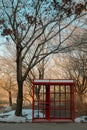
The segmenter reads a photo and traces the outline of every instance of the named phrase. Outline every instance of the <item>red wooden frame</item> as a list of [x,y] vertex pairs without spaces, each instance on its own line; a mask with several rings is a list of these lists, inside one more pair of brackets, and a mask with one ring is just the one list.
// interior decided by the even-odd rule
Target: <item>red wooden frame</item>
[[[34,80],[33,83],[33,94],[32,111],[32,121],[35,122],[51,122],[68,121],[72,121],[74,122],[75,115],[74,106],[74,81],[72,80]],[[37,92],[37,94],[39,98],[36,98],[35,94],[37,90],[36,91],[36,87],[40,87],[40,91]],[[35,113],[37,110],[37,116]],[[42,113],[42,115],[39,114]]]

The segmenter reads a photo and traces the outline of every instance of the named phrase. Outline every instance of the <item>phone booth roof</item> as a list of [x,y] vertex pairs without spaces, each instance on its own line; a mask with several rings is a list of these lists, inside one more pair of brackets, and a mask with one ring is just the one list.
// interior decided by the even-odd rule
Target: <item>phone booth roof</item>
[[74,80],[70,79],[69,80],[67,79],[35,79],[34,81],[33,79],[33,84],[63,84],[61,85],[66,84],[74,84]]

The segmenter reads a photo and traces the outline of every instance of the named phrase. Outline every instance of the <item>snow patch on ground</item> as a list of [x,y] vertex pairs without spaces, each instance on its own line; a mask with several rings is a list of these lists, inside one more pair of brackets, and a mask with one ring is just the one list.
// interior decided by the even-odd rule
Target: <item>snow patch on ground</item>
[[18,117],[14,115],[12,115],[4,118],[0,118],[0,122],[16,122],[17,123],[22,122],[26,122],[26,118],[22,117]]
[[[21,123],[26,122],[32,122],[32,109],[23,109],[22,112],[23,116],[21,117],[15,116],[15,110],[9,112],[3,113],[0,114],[0,122],[12,122],[19,123],[23,122]],[[38,114],[38,112],[36,109],[35,111],[35,116],[39,115]],[[40,111],[39,116],[42,117],[43,117],[43,115]]]
[[87,122],[87,116],[83,116],[75,118],[75,122],[78,123],[83,123]]

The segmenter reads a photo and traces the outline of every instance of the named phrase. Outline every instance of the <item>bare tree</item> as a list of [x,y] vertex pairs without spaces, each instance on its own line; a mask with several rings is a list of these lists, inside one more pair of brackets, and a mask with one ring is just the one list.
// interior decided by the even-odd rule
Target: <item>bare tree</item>
[[10,77],[10,75],[6,73],[3,73],[1,81],[0,87],[4,89],[4,92],[5,90],[8,94],[9,100],[9,106],[12,106],[12,91],[15,91],[15,85],[13,81],[12,82],[12,77]]
[[79,96],[82,102],[82,97],[86,92],[87,94],[87,53],[85,53],[80,50],[76,51],[75,51],[70,54],[68,58],[69,58],[69,62],[67,62],[65,66],[66,66],[65,69],[66,76],[67,78],[71,78],[75,80],[75,91]]
[[5,90],[8,94],[9,100],[9,105],[12,106],[12,91],[13,91],[17,92],[16,85],[17,87],[16,77],[14,69],[15,69],[14,64],[13,66],[13,61],[10,59],[9,58],[7,59],[3,57],[3,59],[1,56],[0,61],[0,74],[1,72],[0,79],[0,87],[4,89],[4,92]]
[[[82,3],[78,3],[68,0],[62,0],[61,2],[56,0],[51,1],[47,0],[48,1],[42,0],[44,1],[36,0],[30,0],[32,1],[26,0],[16,0],[18,1],[10,0],[12,1],[4,0],[6,1],[2,0],[0,2],[0,11],[1,15],[0,22],[2,31],[2,35],[7,37],[7,41],[8,39],[13,43],[15,43],[16,49],[16,55],[17,75],[18,90],[17,101],[17,105],[15,114],[20,117],[22,114],[23,91],[23,84],[28,74],[31,70],[31,69],[45,58],[51,54],[54,53],[64,52],[69,51],[69,48],[75,46],[72,44],[66,44],[65,42],[71,35],[75,29],[77,27],[74,27],[67,37],[64,38],[60,35],[63,34],[66,30],[67,32],[67,27],[68,27],[78,18],[85,14],[86,8],[86,2]],[[25,71],[23,71],[23,65],[25,61],[25,59],[28,53],[30,54],[30,59],[26,62],[27,66]],[[54,39],[57,35],[58,39],[58,43],[54,43]],[[38,42],[38,38],[39,39],[45,35],[44,40],[43,38],[41,42]],[[43,45],[45,45],[45,50],[44,54],[42,53]],[[83,13],[84,10],[84,14]]]

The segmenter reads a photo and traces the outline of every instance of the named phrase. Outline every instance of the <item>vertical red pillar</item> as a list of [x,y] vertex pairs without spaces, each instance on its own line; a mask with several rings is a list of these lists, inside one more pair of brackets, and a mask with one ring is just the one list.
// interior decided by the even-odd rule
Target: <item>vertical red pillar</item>
[[48,85],[46,85],[46,119],[48,119],[49,121],[50,117],[50,86]]
[[74,83],[72,86],[72,121],[74,122],[75,117],[75,113],[74,102]]
[[34,83],[33,81],[32,90],[32,101],[33,99],[32,104],[32,121],[34,118]]

